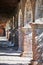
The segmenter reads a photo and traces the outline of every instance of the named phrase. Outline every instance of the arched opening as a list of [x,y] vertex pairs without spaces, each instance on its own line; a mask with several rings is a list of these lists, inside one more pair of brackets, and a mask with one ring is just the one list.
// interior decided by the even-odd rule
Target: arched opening
[[32,22],[32,12],[31,1],[29,0],[27,0],[25,4],[24,15],[24,25],[28,24],[28,23]]
[[22,19],[23,21],[23,16],[21,8],[19,11],[18,18],[18,27],[22,27],[23,23]]
[[[22,50],[22,38],[23,40],[22,35],[22,30],[21,32],[22,22],[23,22],[22,19],[22,12],[20,8],[19,13],[19,17],[18,14],[19,5],[20,1],[16,0],[18,1],[13,0],[15,1],[9,1],[9,2],[6,0],[6,2],[4,1],[3,3],[3,1],[0,3],[4,5],[1,5],[0,10],[0,21],[2,17],[3,23],[1,22],[0,23],[1,23],[3,24],[0,24],[0,36],[3,36],[1,37],[0,38],[0,49],[2,53],[4,53],[4,52],[7,53],[7,52],[10,53],[8,52],[12,53],[16,51],[17,51],[19,50],[17,49]],[[9,4],[6,5],[7,2]],[[3,18],[4,16],[4,20]],[[4,4],[5,3],[5,6]],[[4,23],[5,22],[5,25]],[[3,51],[3,52],[2,52],[2,51]]]
[[[23,25],[23,18],[22,20],[23,17],[21,9],[19,10],[19,14],[18,16],[16,12],[15,15],[13,13],[10,17],[10,14],[9,16],[6,20],[6,17],[3,21],[3,24],[1,21],[0,28],[0,32],[1,30],[0,34],[1,32],[0,37],[1,35],[0,40],[0,45],[1,51],[2,53],[6,52],[5,53],[9,52],[7,53],[11,52],[12,53],[16,51],[16,52],[20,51],[22,51],[23,36],[22,33],[21,28]],[[5,30],[5,31],[3,31],[3,27]],[[5,32],[5,34],[3,33]],[[10,55],[9,53],[8,55]],[[3,18],[2,17],[2,19],[3,19]],[[4,24],[4,22],[5,22],[5,23]],[[3,36],[3,34],[4,34],[4,35]],[[5,49],[6,49],[7,50],[5,50]],[[3,51],[4,52],[2,52],[2,51]],[[22,52],[20,52],[20,53],[21,53]],[[11,53],[11,55],[12,55],[12,54]]]
[[[18,26],[17,25],[19,23],[15,24],[15,22],[16,22],[17,18],[16,18],[16,20],[15,20],[15,16],[14,15],[11,15],[12,17],[10,17],[8,18],[3,16],[2,18],[0,18],[0,50],[2,53],[7,53],[8,52],[8,53],[10,52],[13,53],[13,52],[18,50],[18,29],[17,28]],[[10,54],[7,54],[10,55]],[[10,15],[9,15],[10,16]],[[4,17],[4,18],[3,17]],[[17,26],[17,27],[16,26]]]
[[35,16],[35,22],[39,23],[43,23],[43,0],[38,0],[36,1],[36,5]]
[[23,16],[21,8],[19,11],[18,20],[18,29],[19,35],[18,39],[20,39],[18,41],[19,45],[19,49],[18,50],[22,51],[23,49],[22,45],[23,47],[22,43],[23,45],[23,34],[21,29],[23,26]]

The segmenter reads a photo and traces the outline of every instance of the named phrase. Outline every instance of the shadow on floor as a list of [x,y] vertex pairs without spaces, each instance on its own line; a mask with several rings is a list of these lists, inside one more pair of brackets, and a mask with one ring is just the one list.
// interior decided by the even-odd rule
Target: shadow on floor
[[[17,53],[18,47],[17,46],[9,47],[1,47],[0,45],[0,50],[0,56],[7,56],[7,53],[9,53],[8,57],[10,55],[11,57],[10,53]],[[5,53],[3,54],[1,54],[1,53]]]
[[0,65],[22,65],[20,64],[10,64],[0,63]]

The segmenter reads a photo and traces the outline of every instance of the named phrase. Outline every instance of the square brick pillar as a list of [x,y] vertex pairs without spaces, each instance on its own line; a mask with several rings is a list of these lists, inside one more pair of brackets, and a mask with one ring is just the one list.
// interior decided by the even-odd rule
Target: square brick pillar
[[43,24],[33,23],[31,23],[32,31],[32,46],[33,54],[33,58],[32,65],[43,65],[43,57],[42,53],[43,55],[43,49],[42,51],[43,47],[43,43],[42,45],[43,41],[42,38],[43,40]]

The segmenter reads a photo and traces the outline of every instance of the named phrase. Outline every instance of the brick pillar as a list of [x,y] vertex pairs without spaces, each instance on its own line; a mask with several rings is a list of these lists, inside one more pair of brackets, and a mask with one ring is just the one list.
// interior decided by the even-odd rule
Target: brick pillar
[[[39,47],[38,41],[36,40],[38,40],[37,33],[37,29],[43,25],[40,26],[39,24],[35,24],[33,23],[31,24],[32,28],[32,46],[33,54],[33,58],[32,65],[42,65],[42,60],[41,53],[42,49],[39,54],[38,50],[38,45]],[[40,29],[41,31],[41,28]],[[37,39],[36,38],[37,36]],[[40,48],[39,49],[40,51]]]
[[[23,27],[22,30],[23,28],[23,35],[24,39],[23,46],[23,56],[32,58],[32,33],[31,35],[32,31],[31,33],[31,28],[27,28]],[[30,38],[30,36],[31,36],[31,37]]]
[[23,39],[24,37],[23,44],[23,56],[26,56],[27,54],[27,49],[28,51],[27,47],[26,36],[25,31],[27,30],[24,28],[22,28],[23,32]]
[[35,41],[37,41],[35,39],[36,35],[35,26],[36,25],[32,24],[32,44],[33,56],[33,63],[31,64],[36,65],[37,63],[36,59],[37,61],[37,49],[36,51],[37,45]]
[[23,51],[23,34],[21,28],[18,29],[19,35],[18,39],[20,40],[18,40],[19,46],[18,51]]

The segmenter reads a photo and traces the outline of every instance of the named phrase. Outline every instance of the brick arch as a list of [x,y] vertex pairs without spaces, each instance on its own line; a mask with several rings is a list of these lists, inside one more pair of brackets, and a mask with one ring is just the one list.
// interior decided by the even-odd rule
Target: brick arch
[[22,19],[23,21],[23,16],[22,11],[23,10],[19,9],[18,18],[18,26],[21,27],[23,26],[23,22]]
[[[25,7],[24,7],[24,25],[25,25],[25,23],[30,22],[30,19],[29,18],[31,17],[31,21],[32,21],[32,6],[31,6],[31,0],[28,0],[25,2]],[[28,21],[26,22],[26,21]],[[27,20],[28,19],[28,20]]]

